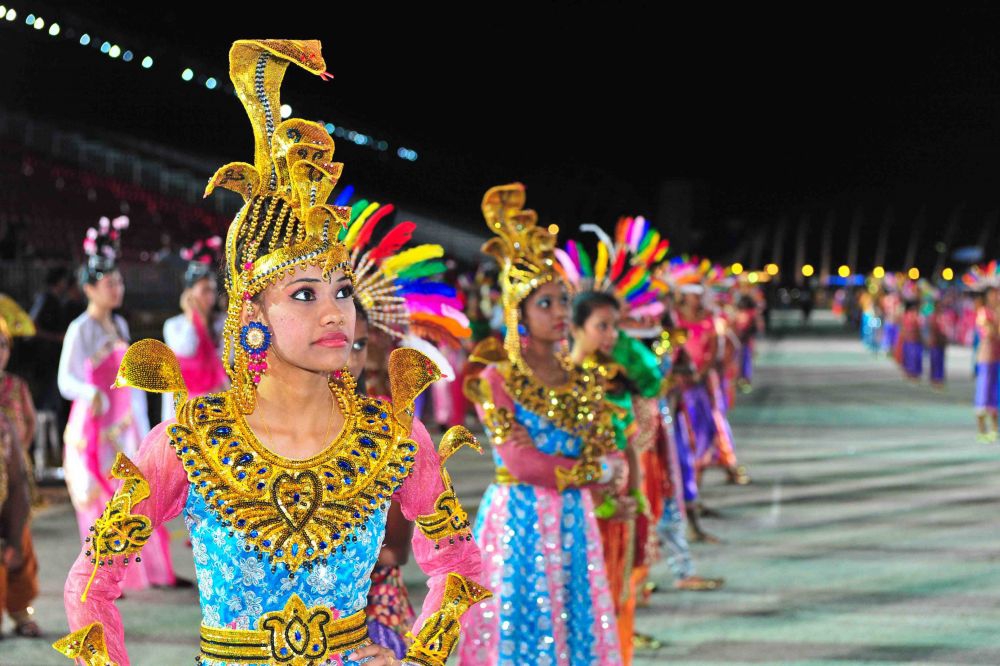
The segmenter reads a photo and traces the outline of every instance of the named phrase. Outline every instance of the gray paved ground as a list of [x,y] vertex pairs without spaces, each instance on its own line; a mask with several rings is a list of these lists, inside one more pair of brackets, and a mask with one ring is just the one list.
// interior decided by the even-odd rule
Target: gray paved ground
[[[855,340],[836,336],[794,333],[760,345],[758,386],[733,413],[738,452],[756,481],[748,488],[725,487],[719,474],[706,479],[706,500],[723,515],[707,524],[726,543],[695,547],[702,574],[727,576],[727,589],[716,593],[659,592],[639,615],[638,628],[667,642],[659,652],[638,657],[636,664],[900,664],[1000,664],[1000,445],[977,444],[972,437],[968,351],[950,350],[950,386],[942,392],[904,382],[888,361],[866,355]],[[134,593],[121,603],[134,665],[188,664],[196,652],[197,600],[195,591]],[[50,508],[35,519],[36,544],[43,556],[43,594],[37,604],[39,619],[50,635],[45,642],[8,638],[0,643],[0,665],[68,664],[47,646],[65,627],[61,612],[61,582],[76,551],[74,520],[69,506]],[[490,462],[462,452],[450,467],[465,505],[472,510],[492,474]],[[183,575],[193,576],[190,554],[179,537],[174,542],[175,563]],[[668,589],[668,573],[662,564],[654,570],[654,579]],[[423,585],[419,570],[411,568],[408,578],[414,590]]]

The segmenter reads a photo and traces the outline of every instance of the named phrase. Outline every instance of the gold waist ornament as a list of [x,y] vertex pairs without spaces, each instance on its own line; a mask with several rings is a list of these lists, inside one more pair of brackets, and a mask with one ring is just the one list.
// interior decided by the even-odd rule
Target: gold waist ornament
[[322,606],[307,608],[298,595],[293,594],[282,610],[266,614],[257,621],[257,630],[247,630],[201,627],[201,656],[205,658],[233,663],[255,663],[285,664],[291,666],[309,666],[324,663],[328,657],[369,644],[365,610],[335,620],[329,608]]

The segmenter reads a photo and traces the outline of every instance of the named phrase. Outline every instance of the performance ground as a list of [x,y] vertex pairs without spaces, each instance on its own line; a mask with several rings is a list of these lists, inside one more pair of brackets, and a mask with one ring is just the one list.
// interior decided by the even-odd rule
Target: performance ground
[[[890,361],[867,354],[858,342],[822,319],[805,332],[790,322],[759,345],[757,385],[732,414],[738,453],[754,478],[751,487],[725,486],[720,473],[710,473],[705,483],[705,500],[721,517],[706,522],[723,544],[694,546],[700,574],[727,577],[726,589],[712,593],[675,592],[664,563],[653,571],[661,590],[639,614],[637,628],[665,642],[663,649],[637,655],[636,664],[1000,664],[1000,445],[975,442],[971,404],[971,359],[967,349],[949,349],[949,384],[943,391],[904,381]],[[37,602],[38,620],[48,633],[42,642],[11,638],[9,619],[0,646],[0,665],[69,664],[48,646],[65,628],[61,597],[62,580],[78,549],[72,508],[64,504],[45,509],[35,520],[35,540],[42,559],[43,594]],[[120,603],[133,665],[190,664],[196,652],[199,616],[196,590],[136,592]],[[461,452],[449,466],[465,506],[473,509],[492,475],[490,460]],[[184,547],[183,526],[175,521],[173,550],[179,572],[193,578],[190,550]],[[407,579],[415,592],[423,585],[420,571],[410,564]]]

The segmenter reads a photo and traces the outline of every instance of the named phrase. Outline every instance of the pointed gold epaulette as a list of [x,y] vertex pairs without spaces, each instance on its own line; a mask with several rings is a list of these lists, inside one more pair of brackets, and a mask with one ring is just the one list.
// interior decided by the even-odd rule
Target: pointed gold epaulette
[[503,362],[509,360],[507,352],[504,348],[502,342],[496,338],[491,337],[485,339],[478,343],[472,352],[469,357],[469,361],[475,363],[480,363],[486,365]]
[[388,369],[393,416],[399,425],[409,431],[414,415],[413,405],[415,400],[425,389],[442,376],[439,368],[427,356],[413,348],[402,347],[392,351],[389,358]]
[[162,342],[154,339],[142,339],[130,345],[121,362],[113,388],[132,387],[148,392],[161,393],[184,393],[186,398],[186,386],[177,360],[172,350]]

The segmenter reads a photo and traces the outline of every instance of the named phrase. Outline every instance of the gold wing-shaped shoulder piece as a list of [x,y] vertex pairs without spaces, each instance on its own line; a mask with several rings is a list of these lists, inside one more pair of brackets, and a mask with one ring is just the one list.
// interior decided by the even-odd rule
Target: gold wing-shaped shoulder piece
[[388,365],[393,414],[397,423],[409,431],[414,415],[413,405],[415,400],[425,389],[442,376],[438,367],[426,356],[414,348],[398,348],[391,352]]
[[172,350],[162,342],[154,339],[142,339],[130,345],[121,362],[113,388],[131,387],[154,393],[174,393],[175,408],[179,408],[187,399],[187,389],[177,360]]

